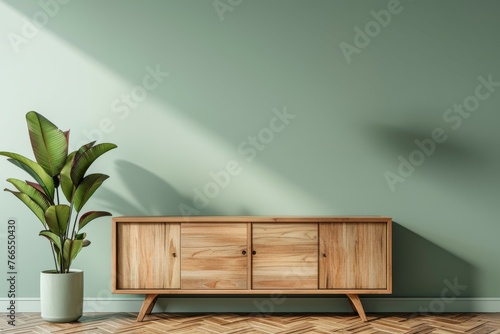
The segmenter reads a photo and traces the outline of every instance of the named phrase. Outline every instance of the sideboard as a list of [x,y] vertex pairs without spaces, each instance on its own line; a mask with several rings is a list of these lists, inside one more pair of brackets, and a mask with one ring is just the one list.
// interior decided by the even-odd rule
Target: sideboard
[[325,296],[345,294],[353,307],[363,321],[367,320],[359,294],[392,294],[392,219],[388,217],[372,216],[307,216],[303,217],[291,216],[222,216],[166,217],[149,216],[145,217],[112,217],[112,293],[129,294],[144,294],[145,298],[137,319],[141,321],[151,312],[159,295],[223,295],[227,294],[248,295],[312,295]]

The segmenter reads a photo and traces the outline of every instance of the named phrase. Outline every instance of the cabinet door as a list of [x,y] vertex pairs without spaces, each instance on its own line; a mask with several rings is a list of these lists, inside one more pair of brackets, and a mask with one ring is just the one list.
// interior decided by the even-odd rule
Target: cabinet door
[[133,289],[173,289],[180,288],[180,259],[178,255],[180,238],[180,223],[119,223],[117,227],[117,265],[117,288],[124,289],[128,288]]
[[319,270],[320,282],[320,288],[327,289],[387,289],[387,223],[362,223],[350,222],[348,223],[320,223],[320,266]]
[[246,289],[248,277],[248,263],[247,246],[248,238],[247,223],[182,223],[181,232],[181,289]]
[[318,289],[318,225],[314,223],[252,223],[252,289]]

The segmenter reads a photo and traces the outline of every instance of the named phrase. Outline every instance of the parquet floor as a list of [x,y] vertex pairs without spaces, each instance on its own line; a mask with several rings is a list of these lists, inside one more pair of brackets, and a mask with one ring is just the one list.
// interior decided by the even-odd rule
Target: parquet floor
[[391,314],[367,314],[369,322],[363,323],[356,315],[322,314],[275,314],[269,315],[253,314],[172,314],[158,313],[147,316],[144,322],[140,323],[135,322],[137,313],[103,313],[85,314],[78,322],[66,324],[56,324],[43,321],[37,313],[22,313],[16,315],[16,327],[6,326],[4,313],[0,322],[0,333],[56,333],[60,334],[81,333],[170,333],[208,334],[217,333],[237,334],[252,333],[285,333],[289,334],[308,333],[343,333],[347,334],[400,333],[422,334],[427,333],[443,334],[448,333],[469,333],[473,334],[500,333],[500,313],[474,313],[429,315]]

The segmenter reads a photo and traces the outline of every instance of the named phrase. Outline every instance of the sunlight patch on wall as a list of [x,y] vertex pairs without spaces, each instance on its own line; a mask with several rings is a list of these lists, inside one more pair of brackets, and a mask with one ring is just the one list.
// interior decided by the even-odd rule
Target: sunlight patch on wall
[[[232,144],[218,136],[173,107],[166,105],[164,101],[153,97],[145,101],[142,109],[133,113],[117,127],[111,138],[120,148],[116,152],[118,158],[140,166],[156,176],[160,177],[180,193],[177,208],[171,215],[238,214],[334,214],[333,209],[328,205],[309,195],[288,181],[277,172],[265,167],[259,161],[259,156],[242,155],[240,148],[241,143]],[[242,134],[242,143],[247,136]],[[272,149],[271,142],[268,149]]]

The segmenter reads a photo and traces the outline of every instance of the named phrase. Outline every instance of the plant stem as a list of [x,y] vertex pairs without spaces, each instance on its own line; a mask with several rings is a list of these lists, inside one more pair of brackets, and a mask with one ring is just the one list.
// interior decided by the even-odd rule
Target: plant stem
[[[79,213],[77,212],[75,216],[75,220],[74,220],[72,232],[70,236],[70,239],[74,240],[75,238],[76,232],[79,230],[76,230],[76,227],[78,223],[78,219]],[[67,270],[69,271],[70,266],[71,264],[71,260],[72,244],[70,244],[68,255],[68,266]],[[72,210],[72,205],[71,208]],[[69,224],[68,225],[69,227]]]
[[76,235],[76,232],[78,232],[78,230],[75,231],[77,225],[77,221],[79,214],[80,213],[77,213],[75,219],[72,232],[71,237],[71,239],[74,239]]
[[61,243],[61,248],[59,256],[60,256],[60,273],[64,273],[65,268],[64,261],[64,238],[60,237]]
[[[63,249],[61,249],[59,255],[59,262],[60,264],[59,269],[56,262],[56,270],[61,273],[62,273],[64,265],[63,261],[62,261],[61,257],[63,253]],[[59,205],[60,203],[59,192],[58,187],[55,188],[56,196],[56,204]],[[53,244],[51,244],[53,251],[54,257],[54,261],[55,259],[55,252]],[[61,241],[61,237],[60,235],[60,239]]]
[[52,253],[54,261],[56,272],[59,272],[59,270],[56,257],[55,250],[53,243],[51,242]]

